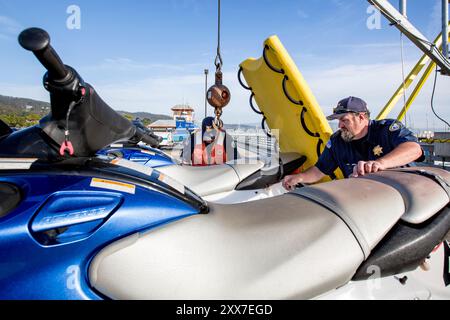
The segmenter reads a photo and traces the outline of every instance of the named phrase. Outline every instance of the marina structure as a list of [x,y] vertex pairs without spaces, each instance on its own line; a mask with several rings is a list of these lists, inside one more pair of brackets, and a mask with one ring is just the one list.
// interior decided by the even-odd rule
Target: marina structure
[[160,147],[173,147],[177,143],[181,143],[196,127],[195,122],[195,111],[192,107],[187,104],[179,104],[181,105],[176,105],[171,108],[173,120],[158,120],[148,126],[156,135],[161,136],[163,140]]

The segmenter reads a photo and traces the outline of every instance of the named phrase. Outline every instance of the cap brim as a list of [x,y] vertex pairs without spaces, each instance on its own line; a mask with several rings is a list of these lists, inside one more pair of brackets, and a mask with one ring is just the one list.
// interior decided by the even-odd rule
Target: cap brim
[[332,121],[330,120],[335,120],[340,118],[347,113],[342,113],[340,114],[333,114],[326,117],[326,119]]

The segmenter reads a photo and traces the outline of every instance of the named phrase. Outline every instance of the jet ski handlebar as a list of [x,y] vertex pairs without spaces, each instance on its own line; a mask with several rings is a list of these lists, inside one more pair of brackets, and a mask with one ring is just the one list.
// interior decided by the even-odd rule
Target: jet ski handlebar
[[22,47],[28,51],[32,51],[37,58],[41,63],[49,72],[49,77],[54,81],[64,81],[69,77],[70,73],[58,55],[50,44],[50,36],[45,30],[38,28],[30,28],[21,32],[19,36],[19,42]]
[[37,58],[48,71],[44,76],[43,82],[44,86],[50,94],[51,112],[40,120],[38,127],[57,145],[61,146],[60,154],[63,147],[70,145],[71,156],[90,157],[103,148],[117,141],[128,140],[136,134],[136,129],[130,121],[120,115],[101,99],[93,87],[84,81],[74,68],[65,65],[50,44],[50,36],[45,30],[38,28],[29,28],[20,33],[18,41],[23,48],[34,53]]
[[145,131],[138,127],[136,127],[136,133],[135,137],[136,137],[141,141],[154,148],[158,148],[163,139],[163,138],[152,133],[148,131]]

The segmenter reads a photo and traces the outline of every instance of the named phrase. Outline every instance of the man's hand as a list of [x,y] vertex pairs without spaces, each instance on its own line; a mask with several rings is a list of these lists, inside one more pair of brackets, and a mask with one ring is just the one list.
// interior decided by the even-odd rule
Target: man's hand
[[380,161],[359,161],[357,165],[354,166],[353,171],[352,177],[356,177],[366,175],[364,174],[374,173],[385,169],[385,168]]
[[305,171],[297,174],[291,175],[289,175],[284,178],[282,183],[283,187],[289,191],[294,190],[297,185],[300,184],[310,184],[318,182],[321,179],[326,175],[320,171],[316,166],[311,167]]
[[301,183],[301,179],[298,174],[296,175],[290,175],[286,176],[283,180],[282,185],[286,190],[290,191],[294,190],[297,184],[300,183]]

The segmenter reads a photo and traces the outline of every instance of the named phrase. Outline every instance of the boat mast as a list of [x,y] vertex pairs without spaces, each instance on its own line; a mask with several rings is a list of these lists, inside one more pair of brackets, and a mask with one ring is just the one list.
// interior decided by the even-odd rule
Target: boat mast
[[400,2],[399,6],[401,14],[406,18],[407,18],[407,0],[399,0]]
[[444,57],[448,60],[449,58],[448,39],[448,35],[449,29],[448,31],[449,11],[449,0],[442,0],[442,36],[443,42],[442,46],[443,52]]

